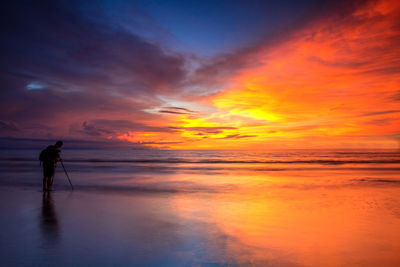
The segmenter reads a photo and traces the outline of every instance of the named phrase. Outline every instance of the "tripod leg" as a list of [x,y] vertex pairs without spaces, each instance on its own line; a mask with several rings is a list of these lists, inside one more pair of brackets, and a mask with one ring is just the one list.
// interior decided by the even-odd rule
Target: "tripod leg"
[[63,168],[69,182],[72,190],[74,190],[74,188],[67,172],[62,161],[61,160],[61,164]]

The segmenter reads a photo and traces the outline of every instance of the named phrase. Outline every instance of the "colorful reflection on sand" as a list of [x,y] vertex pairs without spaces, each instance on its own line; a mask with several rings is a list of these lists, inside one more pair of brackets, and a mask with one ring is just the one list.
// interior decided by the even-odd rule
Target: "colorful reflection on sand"
[[[0,247],[3,264],[10,266],[39,265],[69,265],[124,266],[128,265],[145,266],[275,266],[400,266],[400,179],[397,158],[393,157],[382,163],[373,162],[366,163],[348,162],[340,164],[312,163],[285,163],[275,164],[239,162],[235,163],[151,162],[123,162],[111,163],[111,167],[88,165],[80,166],[72,161],[64,163],[71,169],[70,175],[76,190],[70,193],[67,181],[57,173],[55,184],[55,191],[43,197],[40,191],[40,182],[34,182],[32,172],[4,172],[0,189],[1,238]],[[11,184],[12,176],[20,178]]]

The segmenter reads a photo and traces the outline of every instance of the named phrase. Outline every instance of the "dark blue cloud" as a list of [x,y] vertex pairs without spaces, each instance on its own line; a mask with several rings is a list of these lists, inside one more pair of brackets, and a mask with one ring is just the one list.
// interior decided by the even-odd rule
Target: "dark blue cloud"
[[[19,125],[21,129],[20,134],[25,136],[42,134],[48,130],[56,134],[60,133],[53,130],[61,125],[113,116],[123,119],[127,117],[144,119],[151,117],[144,109],[160,105],[157,94],[173,94],[186,75],[184,57],[178,53],[167,52],[158,44],[151,42],[111,21],[109,16],[95,5],[88,5],[88,2],[72,1],[5,1],[0,10],[0,30],[2,38],[0,46],[0,119],[3,123],[0,134],[10,133],[10,125]],[[38,126],[51,125],[53,129]]]
[[85,121],[80,125],[73,125],[70,127],[70,131],[73,132],[77,131],[89,136],[106,137],[112,135],[120,135],[127,132],[139,131],[142,132],[169,132],[176,131],[168,127],[157,127],[129,120],[115,120],[95,119],[97,120]]
[[81,89],[89,90],[94,88],[110,91],[121,91],[125,94],[149,91],[160,91],[167,90],[185,77],[184,65],[184,58],[176,54],[167,54],[158,46],[149,42],[109,21],[93,18],[102,16],[97,12],[95,6],[90,10],[81,10],[75,1],[59,1],[21,2],[17,1],[3,5],[1,13],[2,35],[3,39],[1,53],[2,61],[0,66],[2,71],[9,72],[39,82],[44,82],[55,88],[64,90]]

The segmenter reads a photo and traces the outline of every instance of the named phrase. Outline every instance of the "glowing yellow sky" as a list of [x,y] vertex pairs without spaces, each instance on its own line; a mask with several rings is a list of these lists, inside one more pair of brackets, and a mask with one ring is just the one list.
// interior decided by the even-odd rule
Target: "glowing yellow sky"
[[323,147],[348,148],[397,148],[400,138],[400,27],[397,18],[400,11],[399,2],[391,1],[381,1],[369,4],[354,12],[351,17],[338,19],[321,19],[293,34],[290,39],[275,45],[262,48],[252,55],[260,64],[244,69],[229,78],[229,87],[213,95],[193,103],[193,110],[201,106],[208,106],[212,111],[187,114],[165,114],[159,124],[170,127],[171,132],[159,133],[136,133],[121,135],[120,139],[136,142],[165,142],[156,146],[176,149],[250,149]]

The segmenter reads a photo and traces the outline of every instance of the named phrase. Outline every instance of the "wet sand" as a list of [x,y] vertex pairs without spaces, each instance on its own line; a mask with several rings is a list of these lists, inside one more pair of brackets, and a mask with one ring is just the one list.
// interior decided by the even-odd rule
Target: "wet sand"
[[54,183],[54,192],[44,196],[41,190],[41,170],[37,160],[37,151],[10,150],[2,152],[0,160],[0,265],[9,266],[283,266],[400,266],[400,155],[398,151],[311,150],[266,152],[220,151],[162,151],[72,150],[63,152],[65,164],[76,190],[72,192],[62,168],[57,168]]
[[[340,186],[323,179],[319,183],[315,175],[312,183],[306,181],[311,178],[304,177],[293,186],[283,178],[278,179],[254,177],[245,181],[247,186],[226,187],[222,190],[211,192],[194,191],[188,192],[147,192],[111,190],[98,190],[79,188],[72,193],[63,187],[59,187],[49,195],[44,195],[37,186],[0,186],[0,239],[1,265],[8,266],[232,266],[400,266],[400,187],[396,180],[385,181],[366,179]],[[229,177],[230,184],[235,183],[235,177]]]

